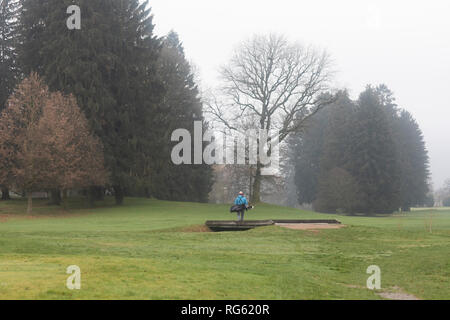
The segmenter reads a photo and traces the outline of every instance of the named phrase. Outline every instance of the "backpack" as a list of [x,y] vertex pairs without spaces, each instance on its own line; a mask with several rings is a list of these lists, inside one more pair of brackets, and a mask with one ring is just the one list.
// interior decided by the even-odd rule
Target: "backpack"
[[238,197],[237,199],[239,203],[237,204],[240,205],[244,205],[245,203],[244,202],[244,198],[242,197]]

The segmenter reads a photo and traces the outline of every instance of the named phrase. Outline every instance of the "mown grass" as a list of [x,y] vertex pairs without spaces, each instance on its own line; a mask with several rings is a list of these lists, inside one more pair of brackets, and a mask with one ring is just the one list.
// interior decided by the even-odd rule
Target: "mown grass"
[[[264,204],[247,214],[247,219],[267,219],[336,218],[348,226],[342,229],[316,232],[284,229],[279,227],[266,227],[244,232],[210,233],[200,226],[207,220],[235,219],[226,205],[184,203],[139,199],[127,199],[124,206],[115,208],[110,198],[93,209],[85,209],[81,200],[72,200],[67,211],[57,207],[47,207],[44,201],[35,201],[36,206],[32,217],[26,216],[24,201],[0,202],[0,299],[380,299],[376,292],[365,288],[367,277],[366,270],[369,265],[379,265],[382,273],[382,292],[396,287],[421,299],[450,299],[450,210],[420,210],[409,213],[382,217],[358,217],[327,215]],[[82,273],[82,289],[70,291],[66,287],[66,268],[70,265],[79,265]]]

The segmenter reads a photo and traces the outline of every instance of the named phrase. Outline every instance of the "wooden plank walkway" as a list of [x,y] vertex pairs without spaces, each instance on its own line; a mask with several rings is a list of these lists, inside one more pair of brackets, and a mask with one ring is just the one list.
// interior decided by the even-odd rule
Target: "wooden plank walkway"
[[252,229],[258,227],[274,225],[274,222],[271,220],[246,220],[242,221],[206,221],[205,225],[213,231],[219,232],[222,231],[243,231]]
[[275,219],[271,220],[250,220],[238,221],[234,220],[222,221],[206,221],[205,225],[210,229],[215,232],[228,231],[244,231],[260,227],[281,224],[340,224],[340,222],[336,220],[310,220],[312,219],[304,220],[284,220]]

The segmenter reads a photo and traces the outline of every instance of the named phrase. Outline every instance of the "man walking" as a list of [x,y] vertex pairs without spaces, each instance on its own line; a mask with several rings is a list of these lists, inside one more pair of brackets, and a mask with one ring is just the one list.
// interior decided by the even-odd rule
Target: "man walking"
[[248,202],[242,191],[240,191],[238,196],[235,200],[234,204],[240,206],[241,206],[241,211],[240,209],[237,213],[238,221],[243,221],[244,219],[244,213],[246,209],[247,211],[248,206]]

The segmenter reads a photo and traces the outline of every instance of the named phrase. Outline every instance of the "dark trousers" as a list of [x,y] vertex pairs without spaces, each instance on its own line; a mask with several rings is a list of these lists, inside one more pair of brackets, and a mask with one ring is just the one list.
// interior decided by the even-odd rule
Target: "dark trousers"
[[245,211],[244,210],[242,211],[237,212],[238,221],[244,221],[244,213]]

